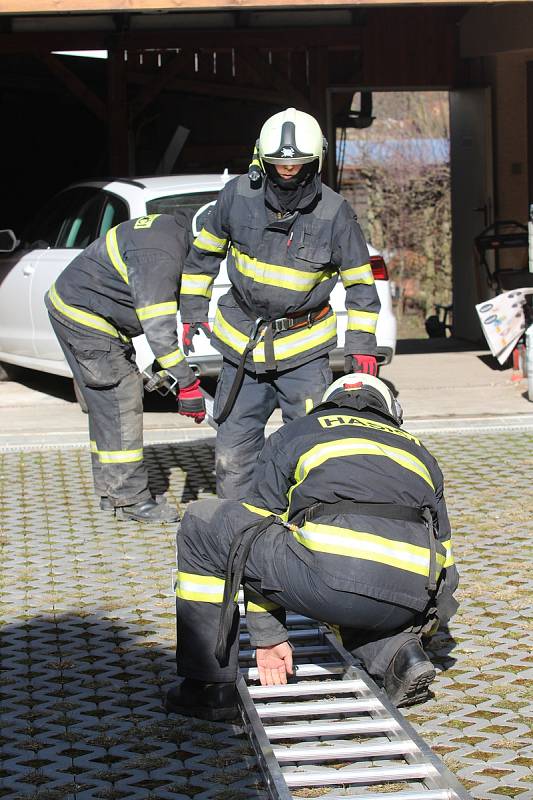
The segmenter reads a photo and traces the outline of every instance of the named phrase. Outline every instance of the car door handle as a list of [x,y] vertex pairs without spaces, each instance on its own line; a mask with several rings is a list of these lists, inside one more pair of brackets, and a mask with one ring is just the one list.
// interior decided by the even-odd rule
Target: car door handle
[[28,265],[23,267],[23,275],[27,277],[32,275],[34,273],[35,269],[36,268],[32,265]]

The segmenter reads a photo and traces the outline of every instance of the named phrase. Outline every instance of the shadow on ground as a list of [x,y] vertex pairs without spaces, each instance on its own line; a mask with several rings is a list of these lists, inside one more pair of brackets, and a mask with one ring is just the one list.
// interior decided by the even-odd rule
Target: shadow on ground
[[241,800],[258,797],[257,767],[247,739],[238,726],[207,722],[166,714],[163,705],[165,692],[175,679],[173,652],[156,645],[152,622],[121,608],[106,611],[39,616],[4,627],[1,634],[2,658],[2,690],[1,699],[3,759],[0,796],[14,800],[54,800],[67,797],[92,798],[225,798],[230,786],[232,799]]

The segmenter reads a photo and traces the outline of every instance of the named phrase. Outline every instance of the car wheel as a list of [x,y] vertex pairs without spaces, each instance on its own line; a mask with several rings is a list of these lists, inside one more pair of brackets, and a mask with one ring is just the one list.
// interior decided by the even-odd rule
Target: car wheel
[[13,380],[13,373],[10,365],[5,364],[0,361],[0,382],[4,382]]
[[84,398],[78,385],[76,381],[73,378],[73,383],[74,393],[77,401],[83,413],[88,414],[88,408]]

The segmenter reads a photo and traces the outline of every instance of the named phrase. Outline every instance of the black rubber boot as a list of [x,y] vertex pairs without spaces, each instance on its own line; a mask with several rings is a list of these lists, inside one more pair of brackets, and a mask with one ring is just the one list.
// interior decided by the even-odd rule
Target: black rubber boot
[[124,506],[116,509],[118,518],[126,520],[134,520],[139,522],[165,524],[174,523],[180,520],[180,516],[177,510],[166,504],[164,500],[158,501],[152,497],[146,500],[133,505]]
[[393,658],[387,669],[384,678],[384,687],[387,694],[396,707],[403,707],[413,705],[427,700],[429,696],[429,687],[436,674],[434,667],[417,641],[411,640],[402,645]]
[[165,707],[168,713],[175,713],[212,721],[224,721],[233,720],[238,716],[236,683],[208,683],[186,678],[177,686],[169,690],[166,698]]

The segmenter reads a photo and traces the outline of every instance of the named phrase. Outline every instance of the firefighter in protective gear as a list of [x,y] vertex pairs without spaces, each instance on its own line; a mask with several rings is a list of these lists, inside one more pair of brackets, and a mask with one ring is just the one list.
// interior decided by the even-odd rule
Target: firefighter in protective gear
[[247,502],[205,500],[190,504],[178,530],[177,619],[177,672],[186,679],[167,694],[167,710],[214,719],[227,718],[234,710],[238,647],[239,614],[234,597],[243,583],[248,626],[262,684],[285,683],[292,670],[292,657],[285,625],[286,609],[338,626],[344,643],[399,707],[425,700],[435,671],[420,642],[454,614],[457,605],[452,595],[459,581],[451,550],[451,533],[443,491],[443,477],[435,459],[416,437],[401,429],[401,408],[386,385],[377,378],[360,373],[343,377],[328,389],[321,404],[308,414],[287,424],[269,438],[259,459],[254,490]]
[[377,373],[375,327],[380,306],[364,237],[347,202],[321,182],[320,173],[326,145],[319,124],[311,115],[290,108],[268,119],[262,128],[249,174],[234,179],[224,187],[193,244],[184,267],[180,304],[189,342],[196,331],[207,330],[209,299],[222,259],[226,258],[231,290],[219,299],[210,343],[224,356],[214,403],[214,415],[219,427],[216,444],[217,495],[222,498],[245,499],[250,493],[256,459],[264,444],[264,427],[273,410],[280,406],[284,422],[294,419],[319,400],[332,379],[328,354],[336,345],[336,316],[328,301],[340,275],[345,288],[347,313],[346,355],[356,360],[360,371]]
[[177,333],[177,300],[183,263],[189,247],[187,217],[152,214],[119,224],[90,245],[68,265],[47,293],[45,300],[53,328],[88,408],[94,484],[103,509],[119,508],[122,517],[151,522],[173,522],[180,518],[176,510],[153,497],[149,488],[147,468],[143,460],[143,380],[136,366],[131,338],[144,333],[161,369],[170,374],[179,384],[178,411],[199,421],[205,417],[205,403],[199,389],[199,382],[187,363],[179,345]]

